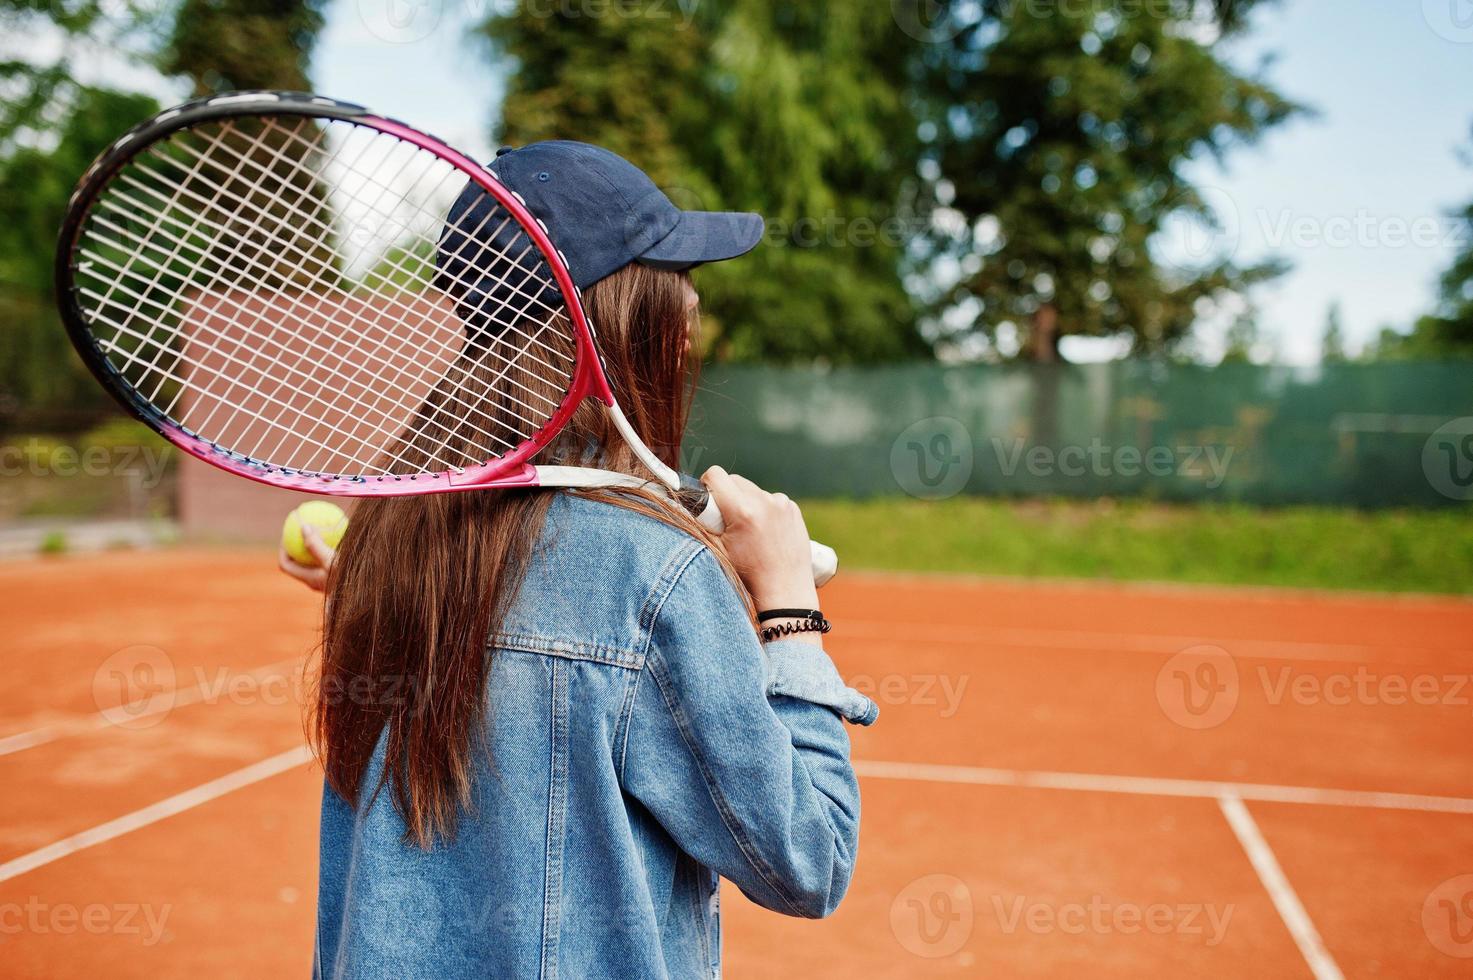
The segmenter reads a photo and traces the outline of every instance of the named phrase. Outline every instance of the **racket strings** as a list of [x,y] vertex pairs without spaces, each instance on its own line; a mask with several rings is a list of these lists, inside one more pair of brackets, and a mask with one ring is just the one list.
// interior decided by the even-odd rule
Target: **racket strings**
[[[162,314],[142,339],[145,344],[153,343],[158,346],[151,364],[156,368],[167,347],[157,343],[155,332],[160,324],[167,323],[170,319],[168,309],[159,309]],[[218,193],[215,197],[207,199],[194,195],[204,206],[197,213],[198,220],[207,224],[211,224],[203,215],[211,213],[213,209],[225,210],[221,204]],[[196,243],[201,259],[212,259],[221,271],[227,268],[228,254],[217,248],[207,251],[200,249]],[[221,393],[214,390],[214,383],[223,380],[228,383],[229,379],[218,375],[211,375],[200,392],[207,396],[217,396],[216,409],[224,399],[218,397]],[[161,230],[162,224],[157,218],[169,219],[169,210],[160,208],[153,225],[149,228],[149,240],[144,241],[145,246]],[[181,245],[189,244],[189,240],[182,236],[170,236],[173,246],[166,258],[172,258],[180,254]],[[222,236],[224,241],[229,242],[231,248],[238,251],[245,236]],[[187,182],[181,181],[170,199],[177,202],[182,192],[188,193]],[[125,175],[125,179],[132,185],[146,191],[151,190],[138,180]],[[209,161],[202,157],[197,159],[196,164],[190,171],[197,174],[200,167]],[[254,262],[247,262],[242,265],[242,275],[254,265],[259,263],[259,258]],[[223,191],[228,185],[226,181],[217,179],[215,186]],[[163,407],[166,413],[173,414],[174,400]],[[222,353],[220,348],[210,344],[204,345],[212,352],[218,354]],[[216,288],[225,285],[229,285],[228,276],[222,276],[222,281],[215,284]],[[150,400],[156,399],[159,385],[156,385],[154,390],[148,393]],[[109,291],[109,296],[120,284],[121,280],[114,282]],[[184,225],[184,235],[189,235],[194,230]],[[264,417],[260,413],[250,413],[253,418],[260,419]],[[199,426],[207,431],[209,419]],[[132,291],[133,296],[138,299],[147,299]],[[193,387],[186,383],[181,389]],[[272,431],[269,425],[263,432]],[[223,339],[234,339],[222,334]],[[141,248],[138,254],[146,254]],[[258,255],[264,253],[265,250],[259,250]],[[164,263],[158,263],[159,267],[164,267]],[[124,268],[125,273],[133,270]],[[129,292],[125,286],[124,293]]]
[[[489,433],[483,433],[493,441],[509,448],[513,444],[502,438],[497,436],[493,436]],[[349,353],[356,355],[366,355],[370,353],[357,348],[356,343],[353,350]],[[353,399],[357,402],[359,407],[373,408],[364,404],[364,401],[362,397]],[[283,308],[280,304],[270,303],[276,312],[281,312]],[[246,449],[245,453],[252,456],[257,455],[256,449]],[[408,408],[402,401],[397,404],[397,408],[402,411]],[[526,408],[531,412],[536,413],[541,411],[533,406],[527,405]],[[379,372],[374,372],[374,376],[379,382],[383,381],[382,376]],[[401,342],[396,353],[401,355],[404,351],[404,346]],[[425,354],[426,350],[421,345],[417,349],[419,354]],[[300,335],[294,331],[293,338],[300,338]],[[323,240],[324,236],[319,234],[317,241]],[[288,464],[296,463],[294,460],[287,460]],[[410,362],[415,363],[422,362],[424,358],[422,357],[416,362]],[[475,406],[467,406],[468,409],[474,410]],[[341,357],[341,352],[331,351],[328,353],[338,353]],[[386,363],[388,362],[380,358],[381,362]],[[383,429],[382,424],[376,428]],[[321,353],[320,350],[313,353]],[[245,162],[250,162],[248,158]],[[371,356],[367,359],[372,360]],[[382,411],[379,412],[382,416]]]
[[[529,408],[529,410],[535,411],[537,410],[533,410],[533,408],[528,405],[527,404],[527,408]],[[362,351],[355,351],[357,355],[358,354],[362,354]],[[318,236],[318,242],[320,242],[322,236]],[[423,354],[423,349],[421,349],[420,354]],[[246,453],[249,454],[249,452]],[[218,228],[218,225],[217,226]],[[290,243],[289,244],[290,246]]]
[[[532,342],[538,343],[539,346],[544,346],[545,350],[565,359],[568,365],[572,365],[572,358],[568,358],[560,351],[555,351],[547,346],[536,336],[526,330],[522,330],[514,324],[511,327],[511,332],[526,337]],[[544,402],[544,407],[539,408],[529,404],[525,401],[520,401],[520,405],[526,410],[526,414],[532,414],[534,422],[539,420],[535,417],[543,416],[549,408],[553,408],[557,407],[557,402],[542,399]],[[518,436],[523,435],[527,428],[526,420],[522,419],[519,423],[512,426],[508,426],[516,432]],[[369,180],[367,182],[374,186],[380,187],[380,192],[389,189],[391,181],[379,181]],[[237,159],[248,164],[253,164],[250,160],[249,156],[244,156],[237,153]],[[404,266],[404,259],[397,259],[393,263],[400,271]],[[476,410],[476,405],[464,404],[464,399],[461,399],[464,408],[472,411]],[[527,240],[527,244],[524,248],[523,251],[530,247],[530,240]],[[502,377],[506,377],[509,371],[502,371]],[[510,215],[507,215],[503,224],[510,220]],[[542,308],[551,309],[544,304],[542,304]],[[537,397],[540,393],[530,392]],[[423,354],[423,348],[420,348],[420,354]]]
[[[488,398],[487,409],[494,417],[512,419],[516,416],[516,406],[505,401],[505,388],[495,383],[508,368],[497,363],[504,358],[516,358],[516,351],[495,351],[498,347],[512,347],[509,341],[499,339],[489,342],[497,356],[478,358],[469,353],[456,361],[425,401],[413,423],[408,426],[402,440],[389,450],[386,465],[396,474],[404,472],[391,464],[398,463],[418,468],[426,465],[446,450],[463,454],[471,453],[478,442],[475,427],[470,425],[455,404],[455,391],[465,388],[476,388],[494,393]],[[561,378],[548,373],[546,361],[523,357],[514,361],[513,370],[522,384],[534,389],[540,388],[550,396],[561,391]],[[572,338],[570,332],[560,335]]]
[[[540,346],[551,355],[562,358],[571,365],[571,359],[563,352],[546,345],[539,339],[528,335],[515,325],[503,321],[498,325],[521,334]],[[519,293],[519,299],[526,300],[526,306],[539,308],[550,317],[562,312],[560,306],[554,307],[540,301],[540,291],[538,296],[529,296],[524,292]],[[390,270],[398,275],[410,272],[404,265],[404,258],[390,261]],[[523,254],[534,246],[529,239],[524,239]],[[512,218],[508,213],[501,211],[505,216],[502,222],[502,227],[511,222]],[[237,158],[247,165],[253,163],[248,157],[244,157],[240,154],[236,154]],[[467,284],[460,280],[456,280],[455,284],[463,287]],[[324,234],[332,230],[324,225],[322,229]]]
[[[433,199],[459,171],[427,152],[383,133],[353,146],[361,127],[333,147],[326,146],[328,126],[304,118],[287,128],[271,117],[253,133],[230,122],[152,147],[147,162],[137,157],[107,187],[81,240],[78,291],[90,304],[99,346],[129,382],[166,416],[243,456],[283,468],[355,476],[464,468],[510,451],[545,426],[566,397],[576,356],[559,291],[544,299],[552,278],[530,238],[519,229],[495,262],[521,274],[500,276],[492,293],[481,292],[470,310],[498,327],[467,338],[438,290],[467,291],[481,284],[435,272],[433,258],[444,217]],[[346,247],[343,240],[367,229],[370,246]],[[501,236],[512,216],[499,207],[493,236]],[[367,275],[351,272],[365,257],[374,262]],[[396,447],[416,446],[413,461]]]
[[[190,378],[174,374],[152,362],[146,362],[125,350],[118,351],[130,363],[142,365],[157,374],[160,378],[178,382],[182,388],[188,389],[207,394],[213,393],[208,387],[202,388],[192,383]],[[250,364],[242,358],[208,343],[201,344],[205,351],[213,353],[223,353],[227,359],[242,367],[251,368]],[[485,415],[484,411],[477,406],[468,405],[463,398],[458,400],[462,408],[468,408],[472,415]],[[264,396],[278,407],[287,408],[292,407],[286,402],[268,395]],[[152,340],[123,326],[121,332],[138,339]],[[512,444],[482,430],[482,434],[511,449]],[[271,423],[273,421],[262,415],[245,410],[252,418]],[[222,331],[214,330],[211,333],[222,338],[235,341]],[[269,305],[278,312],[286,309],[274,303]],[[349,438],[355,438],[350,434],[337,430],[339,434]],[[285,433],[289,433],[293,430],[277,425]],[[532,408],[524,402],[519,403],[525,408]],[[161,307],[160,312],[169,312]],[[116,345],[108,345],[110,350]],[[245,455],[254,455],[248,451]],[[380,408],[379,413],[384,414]]]
[[[160,389],[166,381],[176,383],[180,394],[191,388],[204,395],[212,394],[211,385],[217,378],[210,376],[204,386],[193,384],[191,378],[176,374],[162,367],[160,362],[164,355],[177,353],[172,344],[160,343],[154,334],[158,327],[171,321],[173,311],[164,303],[121,285],[129,275],[144,281],[140,288],[151,292],[173,260],[180,255],[180,248],[190,242],[184,238],[173,238],[173,246],[165,255],[164,260],[155,262],[155,272],[152,278],[145,277],[132,268],[137,259],[144,256],[170,214],[170,207],[177,205],[187,190],[188,178],[196,177],[206,160],[200,158],[186,175],[186,180],[177,180],[173,193],[165,199],[166,206],[155,210],[153,220],[141,237],[109,222],[106,227],[141,246],[134,252],[124,251],[128,257],[125,264],[121,266],[83,248],[84,257],[122,274],[107,285],[107,292],[101,296],[82,285],[81,292],[99,301],[104,307],[109,303],[125,312],[125,324],[138,312],[115,300],[114,295],[118,290],[145,306],[152,305],[162,314],[144,335],[116,323],[117,331],[140,342],[136,348],[156,347],[153,358],[146,362],[117,343],[116,336],[103,342],[105,349],[120,352],[130,364],[143,366],[144,371],[158,374],[157,384],[147,396],[150,401],[156,401]],[[292,430],[260,412],[244,409],[244,415],[290,434]],[[124,180],[146,191],[153,191],[127,175]],[[172,414],[172,399],[164,414]],[[132,214],[120,210],[122,217],[131,218]],[[215,206],[216,200],[206,200],[207,206]],[[147,209],[139,208],[139,213],[147,214]],[[186,235],[191,230],[185,225]]]
[[[138,347],[157,346],[154,359],[147,361],[117,342],[115,338],[99,341],[103,350],[121,357],[127,364],[139,367],[156,378],[155,390],[172,381],[177,387],[176,393],[161,413],[171,418],[177,417],[173,406],[185,394],[201,395],[201,401],[215,403],[210,415],[200,422],[191,421],[191,429],[208,433],[214,413],[223,404],[229,404],[239,415],[264,423],[289,437],[297,431],[267,415],[233,401],[229,396],[229,387],[237,387],[266,403],[268,407],[289,412],[301,409],[290,401],[241,378],[252,374],[261,377],[261,367],[236,352],[245,348],[239,335],[211,327],[207,321],[189,338],[196,352],[217,355],[227,362],[226,366],[240,373],[231,376],[222,369],[211,371],[194,370],[179,374],[158,362],[164,352],[174,352],[172,345],[158,340],[152,332],[144,334],[124,326],[117,327],[117,332],[139,342]],[[358,441],[370,450],[375,445],[359,436],[334,427],[335,434],[351,441]],[[228,343],[234,349],[228,350],[199,338],[202,333]],[[171,316],[174,311],[161,304],[155,304],[161,316]],[[216,390],[216,384],[227,385],[227,391]],[[288,459],[279,463],[290,468],[292,461]],[[228,317],[232,324],[239,325],[238,318]],[[84,295],[95,296],[93,292],[83,288]],[[244,304],[238,304],[241,311],[250,312]],[[241,455],[253,455],[242,450]]]
[[[503,281],[513,292],[520,313],[539,312],[550,318],[562,315],[564,308],[551,275],[531,239],[518,232],[516,241],[520,244],[520,250],[510,263],[538,282],[538,292],[533,294]],[[511,214],[498,206],[490,211],[472,232],[473,236],[484,235],[493,240],[514,220]],[[427,241],[438,234],[442,239],[453,233],[467,231],[458,223],[441,222],[442,216],[435,212],[433,226],[425,229],[423,239]],[[344,171],[387,192],[394,191],[391,186],[347,164],[343,166]],[[442,267],[435,276],[463,290],[476,284],[462,276],[449,276]],[[571,362],[572,358],[563,351],[537,341],[548,353]],[[485,226],[494,216],[502,219],[498,227],[486,233]],[[550,290],[559,298],[551,304],[542,301],[542,295]],[[252,165],[253,161],[247,156],[235,153],[243,164]],[[495,314],[478,308],[477,314],[495,318]],[[497,321],[500,327],[515,329],[514,325],[504,321]],[[452,168],[445,168],[446,175],[462,176]],[[303,144],[306,150],[311,151],[315,144],[310,142]],[[394,266],[392,271],[403,272],[402,266]],[[503,251],[508,254],[513,246],[509,244]],[[497,260],[505,260],[504,254],[495,256]],[[293,135],[297,142],[302,143],[300,136]],[[459,251],[449,256],[458,259]],[[384,215],[391,220],[394,215]]]
[[[217,249],[215,256],[216,261],[221,270],[216,273],[220,281],[213,284],[217,289],[223,286],[231,285],[229,276],[224,271],[224,259],[220,257]],[[206,209],[210,207],[218,205],[218,200],[213,200],[201,199],[201,203],[205,205]],[[240,275],[236,278],[243,279],[250,270],[250,266],[246,265],[242,270]],[[162,310],[158,311],[166,315],[159,317],[160,321],[168,321],[167,313],[170,311]],[[130,182],[136,186],[141,187],[145,190],[150,190],[135,180]],[[188,226],[184,226],[184,233],[188,234],[191,230]],[[213,345],[208,345],[214,351],[219,352],[219,348],[213,347]],[[178,250],[177,238],[174,250],[176,254]],[[222,181],[217,186],[224,188],[225,183]],[[207,225],[212,223],[205,219],[201,218]],[[152,341],[153,338],[150,331],[150,335],[147,339]],[[199,161],[204,161],[208,158],[200,157]],[[208,387],[204,390],[208,393],[212,393]],[[216,224],[215,228],[219,231],[219,226]]]
[[[513,293],[511,299],[517,303],[518,315],[538,311],[550,318],[563,314],[563,305],[554,282],[532,240],[517,231],[516,242],[521,248],[509,263],[538,283],[538,291],[532,294],[502,277],[498,282]],[[454,223],[444,222],[437,212],[431,225],[421,230],[421,241],[428,242],[435,235],[445,236],[453,232],[467,230]],[[336,155],[330,162],[342,165],[343,170],[370,185],[380,188],[381,194],[394,192],[391,181],[383,182],[349,164],[342,164]],[[514,220],[509,213],[497,206],[472,231],[474,236],[483,234],[485,224],[495,216],[502,216],[501,224],[486,235],[494,240]],[[442,267],[435,276],[463,290],[476,285],[462,276],[448,276]],[[520,332],[514,323],[496,319],[496,313],[477,308],[477,315],[491,318],[497,327]],[[571,363],[572,356],[535,338],[529,338],[549,354]],[[317,141],[304,141],[297,133],[288,131],[288,135],[308,153],[317,150]],[[233,151],[234,157],[244,166],[258,166],[249,154]],[[402,259],[389,260],[389,270],[398,274],[406,272]],[[438,191],[447,177],[461,175],[452,168],[445,167]],[[553,305],[543,301],[542,296],[550,290],[559,299]],[[494,257],[503,264],[513,245],[508,244],[503,254]],[[370,211],[376,210],[377,200],[367,202],[360,200],[356,204],[367,203]],[[393,213],[380,215],[390,222],[397,219]],[[419,153],[410,155],[417,160],[427,155]],[[407,232],[413,230],[406,224],[400,227]],[[267,120],[269,124],[276,125],[275,120]]]

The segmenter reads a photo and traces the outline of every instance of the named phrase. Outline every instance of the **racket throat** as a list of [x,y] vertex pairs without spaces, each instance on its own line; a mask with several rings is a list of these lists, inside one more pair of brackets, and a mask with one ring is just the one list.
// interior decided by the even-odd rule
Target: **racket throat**
[[639,459],[687,511],[709,530],[718,534],[724,530],[724,523],[718,507],[704,484],[694,477],[676,471],[659,459],[635,432],[616,402],[610,397],[606,407],[617,430]]
[[682,487],[681,475],[658,458],[636,433],[617,403],[611,400],[606,407],[617,431],[638,458],[660,482],[673,491],[680,491]]

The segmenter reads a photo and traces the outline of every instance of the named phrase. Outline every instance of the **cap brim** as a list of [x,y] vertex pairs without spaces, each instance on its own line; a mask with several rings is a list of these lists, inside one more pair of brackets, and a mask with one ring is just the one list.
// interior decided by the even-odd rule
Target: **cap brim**
[[735,258],[752,250],[762,239],[764,228],[763,218],[756,213],[684,211],[671,232],[640,255],[636,261],[656,268],[682,270],[705,263]]

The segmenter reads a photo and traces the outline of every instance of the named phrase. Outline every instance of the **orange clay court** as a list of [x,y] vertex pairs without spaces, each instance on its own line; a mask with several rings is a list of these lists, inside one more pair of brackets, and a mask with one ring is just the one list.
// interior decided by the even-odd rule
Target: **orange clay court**
[[[846,677],[881,702],[880,722],[851,732],[864,792],[863,841],[857,876],[839,913],[822,923],[784,919],[724,892],[727,976],[1455,977],[1473,974],[1473,603],[1459,599],[902,577],[846,572],[824,594],[835,629],[828,644]],[[301,669],[315,641],[315,597],[277,572],[268,550],[169,550],[0,563],[6,680],[0,700],[0,972],[9,977],[303,976],[311,967],[320,775],[303,744]]]

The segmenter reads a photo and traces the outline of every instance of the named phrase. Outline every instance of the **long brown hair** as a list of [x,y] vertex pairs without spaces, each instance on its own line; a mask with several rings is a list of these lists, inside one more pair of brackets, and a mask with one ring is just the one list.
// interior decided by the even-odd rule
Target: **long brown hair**
[[[489,490],[361,500],[331,570],[325,607],[321,667],[309,726],[330,787],[350,803],[387,787],[406,827],[405,839],[427,849],[437,838],[453,838],[460,809],[470,803],[478,731],[482,730],[491,641],[520,582],[525,563],[545,520],[552,493],[538,490]],[[635,432],[664,462],[676,468],[696,371],[687,336],[695,329],[685,308],[686,275],[631,264],[596,284],[585,295],[611,384]],[[434,392],[392,456],[411,468],[450,438],[472,446],[479,426],[505,409],[491,402],[467,413],[464,398],[445,398]],[[587,461],[591,450],[602,468],[640,474],[641,467],[600,406],[585,403],[538,462]],[[623,495],[621,501],[702,535],[693,522],[652,495]],[[497,362],[494,355],[456,366],[448,388],[473,390]],[[559,380],[533,367],[521,372],[518,384],[559,396]],[[387,733],[383,772],[373,787],[363,785],[376,744]],[[514,361],[518,352],[511,346],[503,353]]]

